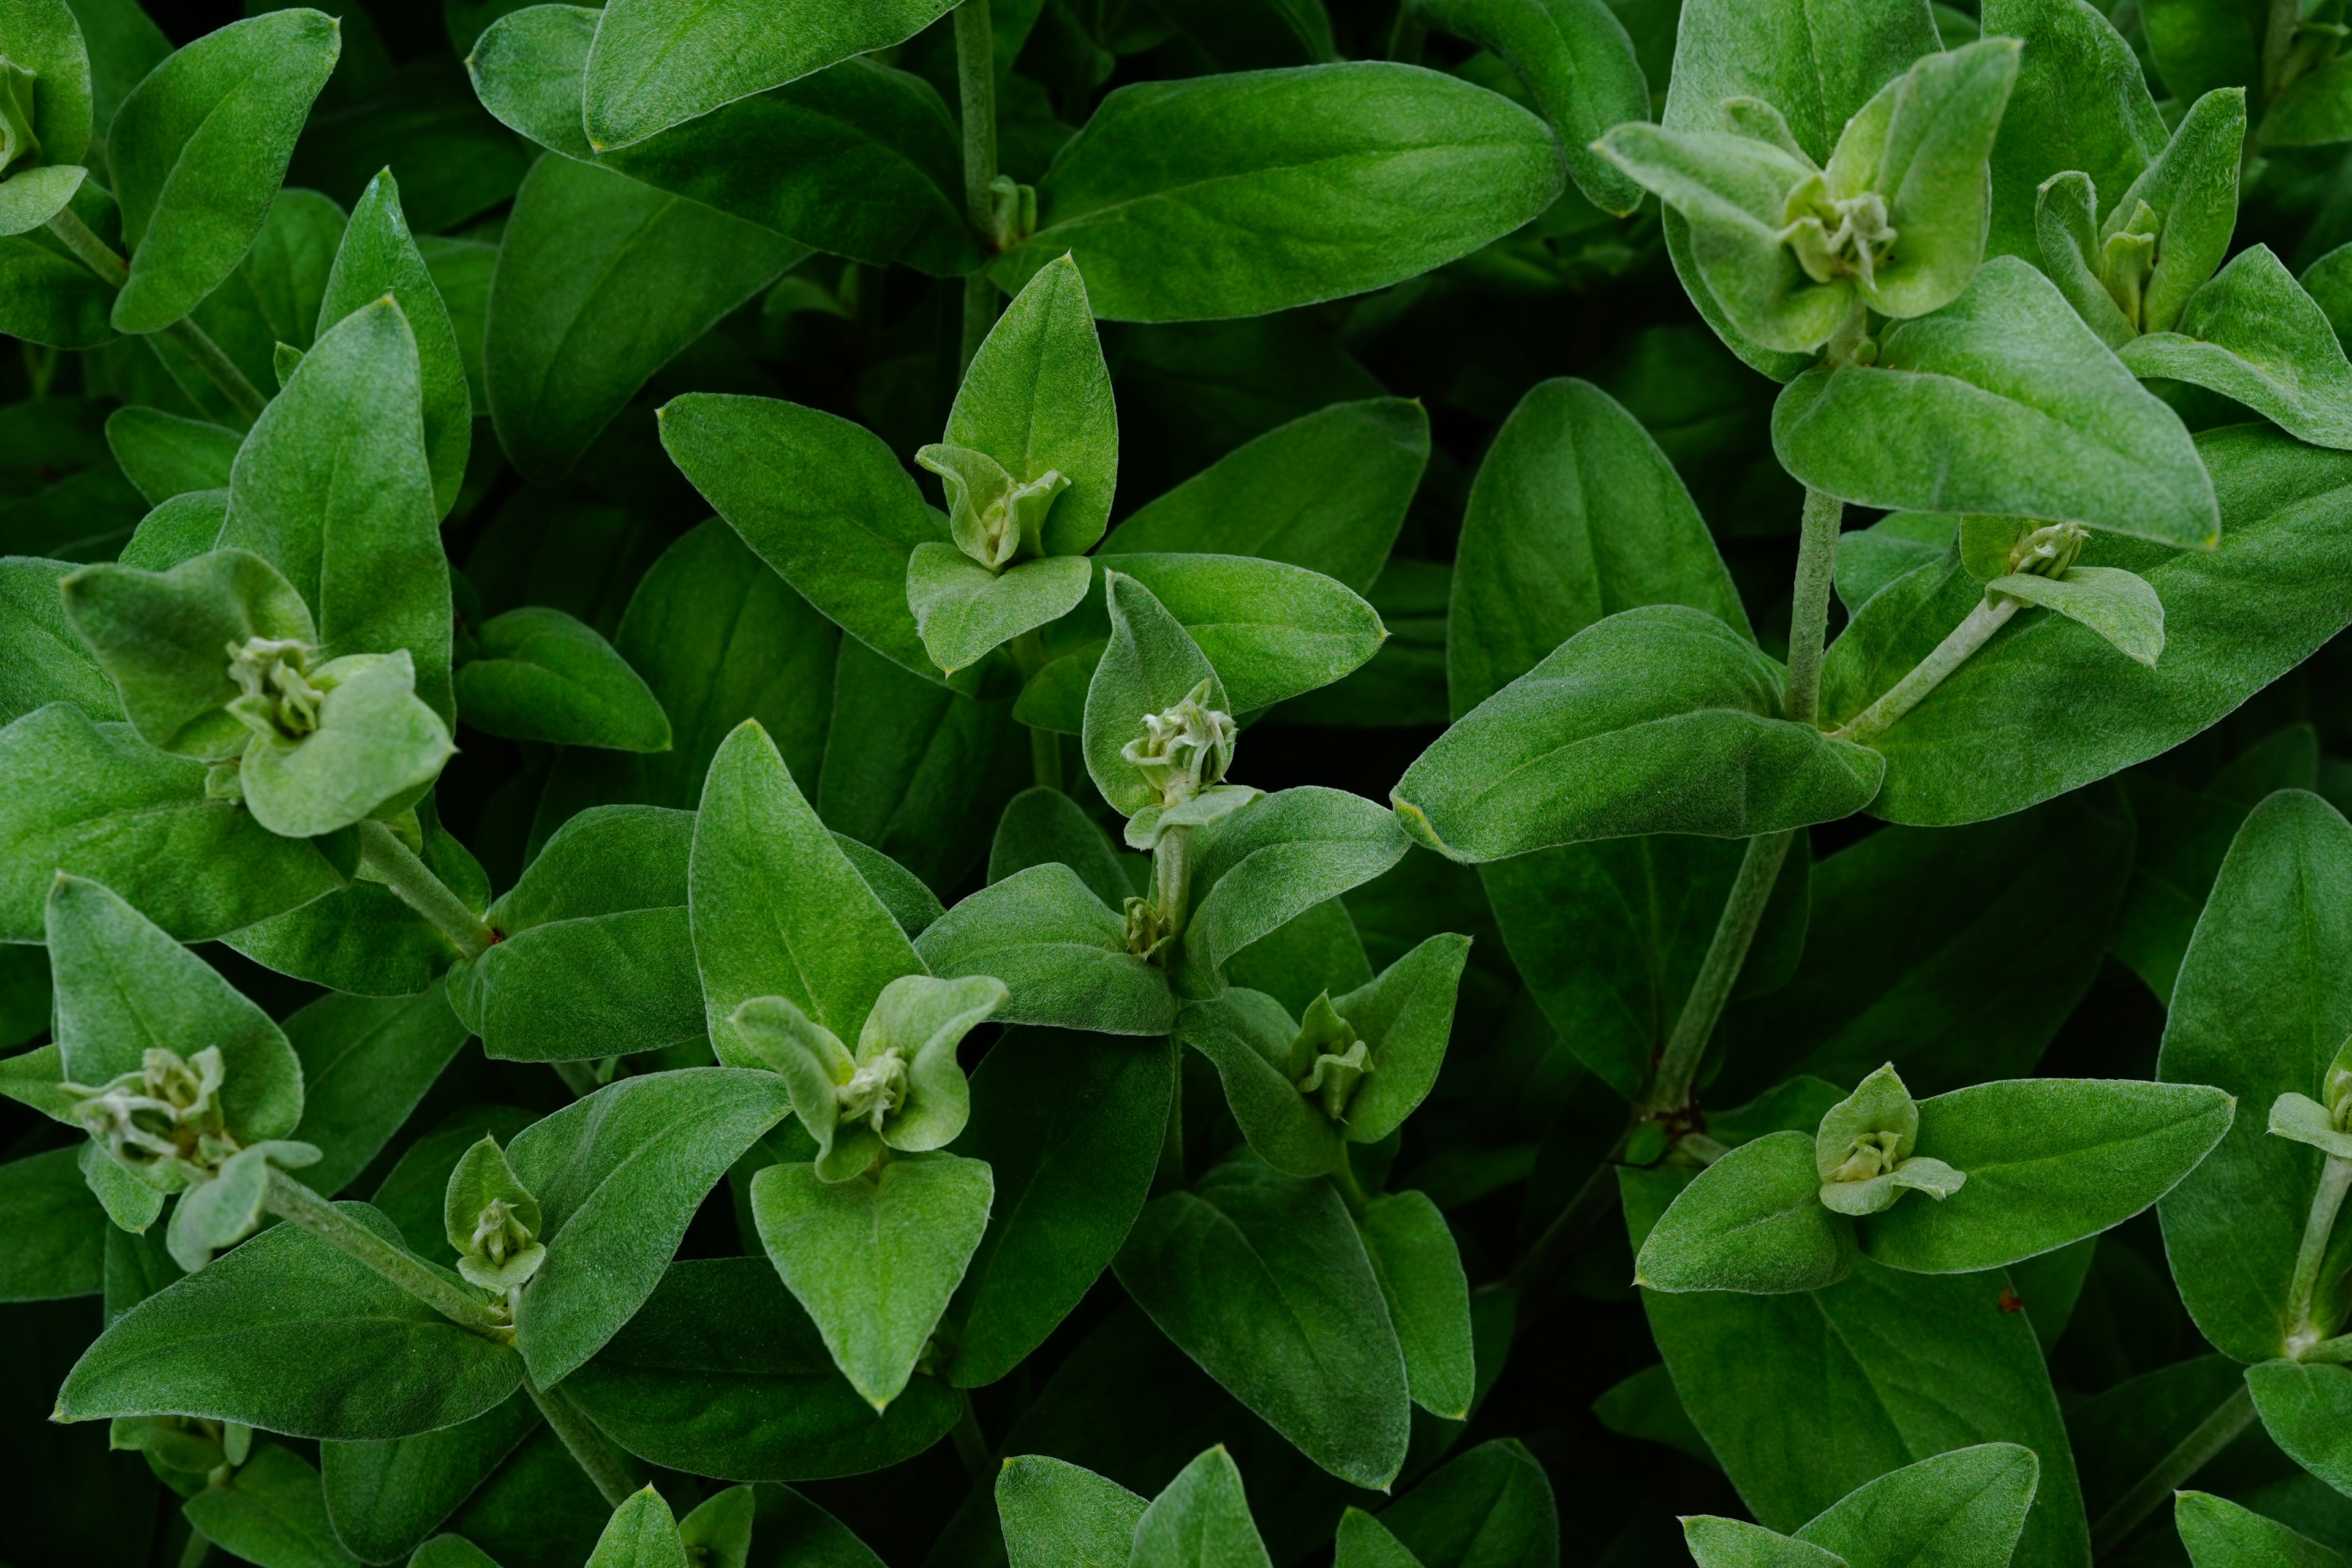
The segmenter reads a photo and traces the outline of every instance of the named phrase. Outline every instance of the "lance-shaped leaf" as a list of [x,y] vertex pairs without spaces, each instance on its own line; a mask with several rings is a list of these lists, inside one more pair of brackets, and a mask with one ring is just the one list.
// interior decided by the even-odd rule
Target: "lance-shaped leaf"
[[336,64],[341,41],[337,20],[316,10],[296,7],[231,23],[173,53],[123,100],[108,135],[108,154],[131,256],[130,278],[112,307],[113,324],[120,332],[153,332],[182,318],[230,274],[267,217],[310,106]]
[[2339,1553],[2267,1516],[2209,1493],[2185,1489],[2175,1493],[2174,1522],[2195,1568],[2336,1568],[2344,1560]]
[[689,1568],[690,1561],[671,1509],[657,1490],[649,1484],[621,1501],[605,1522],[588,1563],[588,1568]]
[[1854,1568],[1890,1568],[1931,1555],[1955,1568],[2003,1568],[2010,1563],[2036,1493],[2041,1468],[2034,1452],[2015,1443],[1997,1442],[1962,1447],[1890,1471],[1844,1497],[1796,1531],[1796,1540],[1829,1550]]
[[502,448],[526,477],[549,484],[565,477],[650,375],[806,253],[801,247],[765,228],[601,168],[558,156],[541,159],[526,176],[509,218],[491,289],[483,364],[488,405]]
[[485,31],[466,59],[476,91],[488,111],[520,134],[578,162],[592,163],[771,229],[822,251],[880,267],[897,260],[933,276],[961,275],[980,260],[963,209],[957,127],[937,90],[924,79],[863,58],[848,58],[780,88],[746,97],[625,147],[595,148],[581,122],[583,80],[601,12],[565,5],[539,5],[500,17]]
[[221,1549],[255,1563],[332,1563],[350,1568],[356,1562],[333,1531],[318,1469],[290,1449],[274,1443],[258,1443],[222,1482],[203,1487],[182,1505],[191,1530]]
[[[267,830],[241,805],[206,794],[205,763],[157,752],[125,724],[98,724],[71,704],[58,701],[0,729],[0,770],[20,785],[0,795],[0,935],[14,942],[41,940],[43,905],[58,870],[89,877],[119,890],[181,942],[205,941],[286,911],[342,888],[351,867],[348,847],[283,838]],[[336,848],[341,866],[322,849]]]
[[319,332],[390,293],[399,303],[414,334],[418,360],[422,420],[436,516],[446,517],[456,502],[470,449],[474,413],[457,333],[448,310],[409,229],[397,184],[388,167],[372,179],[352,209],[319,307]]
[[232,470],[229,510],[217,544],[259,553],[284,574],[310,606],[320,647],[336,656],[403,652],[415,663],[416,694],[445,723],[454,719],[449,668],[453,617],[447,556],[442,549],[425,449],[415,340],[397,300],[386,299],[357,310],[321,336],[249,433]]
[[1988,255],[2012,255],[2041,262],[2035,218],[2038,190],[2053,174],[2082,170],[2097,190],[2118,194],[2127,188],[2162,151],[2169,138],[2130,46],[2102,12],[2072,0],[1989,0],[1982,11],[1986,35],[2021,38],[2025,46],[2017,79],[1990,157],[1992,195]]
[[856,1040],[884,988],[898,978],[926,973],[916,950],[809,806],[763,729],[749,721],[728,737],[712,761],[695,826],[688,879],[690,916],[709,1027],[721,1061],[764,1067],[764,1060],[738,1041],[730,1019],[743,1002],[779,995],[839,1040]]
[[293,1135],[321,1149],[321,1160],[306,1169],[303,1180],[316,1190],[339,1192],[370,1166],[415,1109],[469,1037],[449,1008],[437,983],[412,996],[368,997],[329,993],[291,1014],[282,1026],[303,1067],[304,1110]]
[[1836,1553],[1744,1521],[1708,1516],[1693,1516],[1681,1520],[1686,1546],[1699,1568],[1850,1568]]
[[835,1362],[862,1396],[879,1412],[899,1396],[984,1233],[994,1191],[989,1166],[981,1161],[936,1152],[891,1159],[866,1178],[824,1182],[812,1163],[770,1165],[752,1179],[751,1207],[761,1243],[785,1283],[815,1322]]
[[[519,1387],[524,1362],[510,1349],[457,1325],[370,1268],[298,1226],[281,1224],[141,1302],[111,1325],[78,1362],[59,1394],[58,1415],[68,1421],[166,1412],[242,1423],[292,1436],[355,1442],[402,1437],[466,1421],[499,1405]],[[341,1204],[343,1215],[398,1246],[398,1233],[383,1216],[363,1204]]]
[[814,605],[855,637],[908,670],[939,679],[908,605],[908,560],[917,545],[948,539],[944,524],[922,500],[913,479],[877,437],[838,416],[776,400],[712,394],[688,394],[663,406],[660,424],[664,449],[746,543]]
[[991,886],[1036,866],[1056,862],[1068,868],[1089,892],[1107,908],[1119,909],[1135,890],[1109,837],[1064,791],[1039,786],[1024,791],[1007,804],[992,838],[986,876]]
[[1411,1412],[1403,1359],[1363,1244],[1339,1197],[1328,1183],[1282,1175],[1246,1155],[1218,1165],[1191,1189],[1149,1204],[1115,1264],[1118,1279],[1164,1333],[1237,1398],[1328,1471],[1361,1487],[1387,1485],[1404,1461]]
[[247,550],[214,551],[159,574],[108,563],[87,566],[58,582],[68,618],[121,693],[124,713],[144,739],[163,750],[211,762],[235,756],[246,750],[253,732],[226,707],[242,689],[231,675],[231,650],[256,637],[312,644],[317,638],[310,610],[293,586],[268,563]]
[[1819,368],[1792,382],[1775,405],[1772,439],[1783,464],[1804,483],[1851,502],[1913,510],[2011,514],[2074,521],[2189,548],[2210,548],[2221,534],[2213,486],[2181,421],[2114,358],[2048,280],[2023,261],[2003,257],[1986,263],[1964,294],[1933,315],[1894,324],[1882,335],[1876,363]]
[[949,8],[938,0],[857,0],[850,5],[771,6],[746,0],[721,0],[688,16],[654,0],[616,0],[599,23],[585,72],[583,124],[591,142],[601,149],[625,147],[738,99],[793,80],[842,60],[898,44],[928,26]]
[[1701,611],[1674,605],[1622,611],[1588,627],[1462,719],[1412,764],[1391,794],[1400,816],[1415,837],[1454,858],[1476,863],[1581,840],[1663,831],[1746,837],[1843,816],[1876,795],[1884,765],[1874,752],[1780,718],[1780,667],[1732,628]]
[[1122,919],[1066,864],[1049,862],[1024,868],[968,897],[924,930],[915,948],[934,974],[992,975],[1003,982],[1011,994],[999,1016],[1005,1022],[1131,1035],[1165,1035],[1175,1012],[1165,973],[1129,952]]
[[1045,1456],[1029,1455],[1006,1459],[995,1480],[993,1499],[1012,1568],[1127,1568],[1137,1528],[1149,1505],[1144,1498],[1080,1466]]
[[1456,1243],[1441,1212],[1426,1194],[1416,1190],[1381,1195],[1368,1205],[1360,1226],[1403,1352],[1410,1392],[1416,1405],[1446,1420],[1466,1420],[1475,1392],[1472,1314],[1468,1284]]
[[1822,1204],[1811,1135],[1782,1131],[1740,1145],[1706,1168],[1681,1194],[1652,1229],[1636,1259],[1636,1282],[1653,1289],[1669,1292],[1726,1290],[1764,1295],[1814,1290],[1834,1284],[1853,1269],[1855,1254],[1853,1222]]
[[952,1393],[932,1377],[918,1374],[881,1417],[836,1369],[814,1324],[764,1257],[677,1261],[635,1318],[566,1383],[566,1391],[595,1422],[629,1451],[668,1468],[735,1480],[804,1480],[887,1468],[931,1447],[954,1424],[960,1405]]
[[2325,313],[2267,246],[2256,245],[2241,253],[2188,300],[2172,331],[2151,332],[2124,344],[2120,356],[2137,375],[2191,382],[2246,405],[2304,441],[2341,449],[2352,447],[2352,367]]
[[1490,1543],[1507,1555],[1544,1561],[1559,1531],[1558,1508],[1543,1468],[1518,1440],[1507,1438],[1484,1443],[1439,1468],[1402,1499],[1381,1510],[1380,1523],[1424,1563],[1444,1563],[1454,1553]]
[[154,408],[133,406],[116,409],[106,420],[107,445],[127,477],[151,505],[158,505],[174,496],[195,490],[226,489],[241,437],[237,432],[205,420],[192,419]]
[[[1561,160],[1548,126],[1508,100],[1433,70],[1367,61],[1134,84],[1108,96],[1037,185],[1040,228],[990,269],[1009,289],[1066,252],[1085,273],[1095,312],[1107,321],[1181,321],[1254,315],[1378,289],[1464,255],[1522,225],[1550,204],[1564,183]],[[1425,193],[1444,188],[1448,199],[1433,207]]]
[[1088,773],[1112,808],[1126,816],[1161,803],[1160,792],[1140,765],[1125,755],[1126,748],[1144,742],[1146,718],[1177,707],[1200,689],[1199,706],[1213,714],[1231,712],[1223,689],[1205,655],[1150,591],[1122,573],[1106,569],[1104,577],[1112,636],[1087,689],[1083,748]]
[[477,729],[511,739],[632,752],[666,752],[673,741],[669,719],[642,677],[594,630],[560,610],[531,605],[485,620],[476,633],[477,654],[457,671],[456,685],[461,720]]
[[2174,331],[2188,302],[2213,274],[2227,254],[2237,215],[2239,180],[2247,119],[2243,89],[2219,89],[2197,98],[2161,153],[2106,212],[2097,235],[2103,249],[2127,234],[2153,235],[2153,263],[2140,262],[2132,271],[2140,296],[2136,325],[2145,332]]
[[1394,815],[1359,796],[1320,786],[1302,786],[1256,799],[1223,816],[1198,836],[1191,873],[1192,912],[1182,933],[1176,984],[1187,995],[1213,995],[1222,989],[1223,966],[1234,955],[1312,907],[1380,876],[1401,860],[1410,845]]
[[1222,1444],[1195,1458],[1148,1506],[1137,1522],[1130,1563],[1141,1568],[1271,1568],[1271,1561],[1252,1517],[1238,1467]]
[[1338,1124],[1300,1091],[1292,1071],[1299,1026],[1274,997],[1234,986],[1214,1001],[1187,1003],[1176,1020],[1174,1037],[1179,1044],[1199,1051],[1217,1068],[1228,1106],[1253,1150],[1276,1169],[1298,1176],[1320,1176],[1331,1173],[1346,1155]]
[[1370,604],[1340,583],[1312,569],[1244,556],[1189,552],[1181,553],[1137,552],[1114,557],[1116,570],[1141,584],[1182,626],[1214,668],[1235,712],[1253,712],[1338,680],[1373,658],[1389,634]]
[[687,1069],[624,1079],[534,1124],[512,1140],[505,1153],[515,1175],[541,1205],[547,1258],[526,1289],[516,1345],[542,1384],[559,1381],[593,1355],[652,1294],[703,1197],[754,1141],[785,1114],[790,1105],[783,1084],[772,1074],[720,1068]]

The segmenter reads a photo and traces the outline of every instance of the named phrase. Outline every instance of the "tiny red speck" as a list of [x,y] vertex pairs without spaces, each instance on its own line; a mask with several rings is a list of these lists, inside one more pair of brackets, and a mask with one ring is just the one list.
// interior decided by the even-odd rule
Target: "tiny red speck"
[[2003,1286],[1997,1303],[2003,1313],[2012,1313],[2023,1310],[2024,1304],[2022,1300],[2011,1287]]

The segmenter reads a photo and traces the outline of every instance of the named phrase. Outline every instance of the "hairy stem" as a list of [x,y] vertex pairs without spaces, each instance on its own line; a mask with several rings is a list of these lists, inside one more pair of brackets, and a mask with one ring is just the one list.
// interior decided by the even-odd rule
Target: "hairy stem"
[[959,1417],[950,1434],[954,1447],[970,1478],[975,1484],[985,1485],[992,1484],[994,1467],[991,1449],[979,1425],[969,1390],[959,1391],[961,1403]]
[[496,940],[490,929],[384,824],[370,819],[358,823],[362,864],[457,946],[467,958],[479,957]]
[[1189,912],[1191,851],[1196,828],[1188,825],[1164,829],[1158,839],[1154,859],[1154,900],[1162,913],[1167,932],[1181,935]]
[[526,1373],[522,1384],[573,1458],[594,1483],[608,1507],[616,1508],[637,1489],[638,1482],[601,1430],[558,1386],[542,1387]]
[[1791,625],[1783,711],[1788,720],[1801,723],[1813,721],[1817,714],[1829,605],[1844,503],[1818,490],[1807,489],[1801,515],[1800,550],[1792,593]]
[[[189,318],[184,318],[163,331],[194,360],[235,407],[249,420],[258,418],[268,401],[209,336]],[[47,229],[103,281],[119,290],[128,281],[129,270],[126,261],[67,206],[49,218]]]
[[511,1328],[493,1309],[461,1285],[438,1273],[415,1256],[351,1218],[328,1199],[274,1166],[269,1172],[266,1203],[269,1212],[321,1238],[465,1329],[504,1341]]
[[2253,1421],[2254,1410],[2250,1391],[2242,1382],[2231,1395],[2091,1525],[2091,1541],[2094,1558],[2104,1556],[2128,1537],[2159,1505],[2232,1442]]
[[[1032,726],[1029,731],[1034,784],[1059,791],[1065,788],[1062,748],[1058,732]],[[1049,661],[1039,630],[1034,627],[1013,639],[1008,647],[1024,684],[1034,677]]]
[[1330,1179],[1352,1215],[1360,1218],[1369,1207],[1371,1197],[1354,1171],[1347,1144],[1343,1142],[1336,1163],[1330,1174]]
[[1929,655],[1860,714],[1833,734],[1841,738],[1864,744],[1899,721],[1945,680],[2016,613],[2020,601],[1989,594]]
[[2326,1157],[2316,1186],[2293,1272],[2290,1291],[2286,1347],[2291,1357],[2301,1360],[2326,1338],[2336,1324],[2322,1324],[2314,1318],[2320,1276],[2339,1211],[2352,1184],[2352,1161],[2331,1155]]
[[211,1541],[192,1524],[189,1527],[189,1537],[183,1548],[179,1560],[179,1568],[201,1568],[210,1556],[212,1546]]
[[[992,255],[1003,246],[996,221],[992,184],[997,174],[994,44],[989,0],[963,0],[953,16],[961,122],[964,190],[968,219],[985,254]],[[983,272],[977,271],[964,278],[959,373],[968,368],[996,316],[997,289]]]
[[1737,982],[1795,833],[1789,830],[1750,838],[1699,972],[1668,1038],[1644,1106],[1653,1112],[1676,1111],[1688,1104],[1694,1078],[1709,1038]]

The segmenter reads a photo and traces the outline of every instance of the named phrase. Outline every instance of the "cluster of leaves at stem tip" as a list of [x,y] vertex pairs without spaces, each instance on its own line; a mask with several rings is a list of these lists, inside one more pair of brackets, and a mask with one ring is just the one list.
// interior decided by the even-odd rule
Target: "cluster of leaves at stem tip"
[[0,0],[0,1310],[11,1345],[9,1563],[417,1568],[1337,1567],[2081,1568],[2096,1560],[2343,1568],[2352,1536],[2352,743],[2340,640],[2352,617],[2352,15],[2336,0],[671,0],[261,9],[222,26],[123,0]]

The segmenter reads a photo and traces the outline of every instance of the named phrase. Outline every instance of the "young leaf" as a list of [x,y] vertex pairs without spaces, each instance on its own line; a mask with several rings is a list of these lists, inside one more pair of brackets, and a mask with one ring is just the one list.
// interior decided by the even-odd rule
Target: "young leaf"
[[456,688],[462,721],[476,728],[511,739],[633,752],[666,752],[673,742],[669,720],[645,681],[596,632],[563,612],[544,606],[524,606],[490,618],[476,630],[478,654],[457,670]]
[[915,948],[933,973],[944,976],[989,974],[1003,982],[1012,994],[999,1016],[1005,1022],[1131,1035],[1165,1035],[1175,1006],[1164,973],[1130,952],[1122,921],[1065,865],[1047,863],[1025,868],[970,896],[926,929]]
[[878,1413],[900,1394],[984,1233],[994,1190],[989,1167],[981,1161],[936,1152],[892,1158],[867,1177],[840,1182],[820,1181],[814,1164],[779,1164],[763,1169],[752,1181],[751,1205],[761,1243],[784,1282],[814,1321],[836,1365]]
[[588,1568],[689,1568],[689,1559],[669,1505],[649,1484],[627,1498],[612,1512],[588,1561]]
[[2175,1493],[2174,1522],[2195,1568],[2337,1568],[2345,1560],[2339,1553],[2260,1513],[2210,1493],[2184,1489]]
[[1117,570],[1141,584],[1183,627],[1215,669],[1235,712],[1252,712],[1340,679],[1372,658],[1389,634],[1372,606],[1348,587],[1315,571],[1276,562],[1204,552],[1137,552],[1114,557]]
[[1206,656],[1148,589],[1122,573],[1106,568],[1104,576],[1112,637],[1087,688],[1083,747],[1089,775],[1115,811],[1125,816],[1162,803],[1160,789],[1126,751],[1145,740],[1145,718],[1173,709],[1199,691],[1198,706],[1213,713],[1231,712],[1225,692]]
[[315,837],[345,827],[396,801],[413,799],[429,786],[455,749],[445,720],[416,692],[417,670],[405,648],[387,655],[358,654],[329,661],[312,672],[325,698],[318,706],[315,731],[295,742],[257,738],[247,747],[236,775],[246,805],[265,828],[291,837]]
[[2168,135],[2128,43],[2101,12],[2072,0],[1988,0],[1982,18],[1987,35],[2018,37],[2025,45],[2017,79],[1990,157],[1992,195],[1988,255],[2014,255],[2037,263],[2042,259],[2035,222],[2037,191],[2049,177],[2065,171],[2084,171],[2097,190],[2120,193],[2131,184],[2165,147]]
[[[2214,273],[2228,250],[2237,215],[2239,177],[2247,119],[2243,89],[2218,89],[2197,97],[2162,153],[2106,212],[2098,235],[2103,246],[2127,229],[2154,235],[2154,262],[2142,281],[2137,326],[2145,332],[2174,331],[2188,302]],[[2149,221],[2138,217],[2141,204],[2148,206]]]
[[2352,447],[2352,366],[2322,310],[2267,246],[2256,245],[2240,253],[2190,297],[2179,313],[2176,331],[2149,332],[2123,345],[2119,354],[2137,375],[2151,378],[2168,377],[2209,388],[2252,408],[2303,441],[2340,449]]
[[927,653],[941,670],[955,675],[1006,642],[1067,614],[1085,599],[1093,576],[1093,567],[1076,554],[1029,559],[994,574],[956,546],[933,541],[916,544],[908,560],[906,597]]
[[106,428],[108,445],[127,477],[152,506],[189,491],[226,488],[241,437],[236,432],[204,420],[187,418],[155,408],[124,406],[109,415]]
[[1251,1515],[1239,1469],[1221,1445],[1197,1457],[1147,1508],[1137,1523],[1130,1562],[1134,1568],[1271,1568],[1271,1561]]
[[298,8],[264,14],[221,27],[173,54],[123,100],[108,135],[109,159],[131,255],[129,279],[114,303],[111,321],[120,332],[153,332],[183,318],[234,269],[266,218],[310,106],[336,64],[342,42],[336,19],[316,10]]
[[[1549,205],[1564,184],[1560,156],[1546,125],[1508,100],[1434,71],[1376,60],[1129,85],[1108,95],[1037,184],[1040,228],[992,266],[990,274],[1010,289],[1066,252],[1085,274],[1095,314],[1106,320],[1160,321],[1250,316],[1374,289],[1455,258],[1516,228]],[[1423,197],[1435,182],[1449,198],[1434,208]]]
[[[1371,880],[1396,864],[1411,847],[1394,816],[1357,795],[1310,784],[1249,802],[1201,832],[1191,869],[1193,910],[1182,934],[1177,984],[1187,995],[1212,996],[1223,987],[1223,967],[1234,955],[1315,905]],[[1359,992],[1367,1005],[1381,1005]]]
[[1797,1532],[1797,1539],[1835,1552],[1853,1568],[1892,1568],[1928,1558],[1954,1568],[2007,1568],[2036,1493],[2040,1466],[2032,1451],[2012,1443],[1989,1443],[1958,1449],[1887,1473],[1841,1500]]
[[995,1480],[993,1497],[1011,1568],[1128,1568],[1137,1527],[1150,1506],[1143,1498],[1100,1476],[1058,1458],[1032,1455],[1007,1459]]
[[1811,1137],[1795,1132],[1777,1132],[1739,1146],[1702,1171],[1667,1209],[1639,1251],[1635,1282],[1661,1291],[1727,1290],[1769,1294],[1821,1289],[1844,1278],[1853,1266],[1855,1248],[1852,1222],[1822,1205]]

